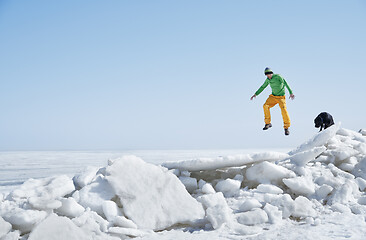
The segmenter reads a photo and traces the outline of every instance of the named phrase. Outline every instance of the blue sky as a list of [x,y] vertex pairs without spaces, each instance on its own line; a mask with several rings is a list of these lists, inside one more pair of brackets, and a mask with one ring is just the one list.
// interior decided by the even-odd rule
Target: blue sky
[[[357,130],[366,127],[365,95],[366,1],[360,1],[207,1],[68,1],[20,1],[0,0],[0,150],[95,150],[249,148],[268,148],[293,147],[305,141],[318,131],[313,127],[313,119],[322,111],[327,111],[346,128]],[[271,91],[269,87],[253,101],[248,100],[264,81],[263,69],[268,66],[286,79],[297,97],[294,101],[286,100],[292,124],[290,137],[284,137],[279,107],[272,108],[273,128],[266,132],[261,130],[264,124],[262,106]]]

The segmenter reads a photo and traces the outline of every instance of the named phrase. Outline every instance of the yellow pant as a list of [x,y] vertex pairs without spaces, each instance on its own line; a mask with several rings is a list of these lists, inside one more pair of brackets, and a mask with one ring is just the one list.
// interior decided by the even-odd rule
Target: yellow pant
[[280,106],[284,124],[284,128],[286,129],[290,127],[290,120],[289,115],[287,111],[286,104],[286,100],[285,96],[275,96],[271,94],[266,101],[263,106],[265,118],[264,120],[266,125],[267,124],[271,123],[271,119],[270,108],[274,107],[277,103]]

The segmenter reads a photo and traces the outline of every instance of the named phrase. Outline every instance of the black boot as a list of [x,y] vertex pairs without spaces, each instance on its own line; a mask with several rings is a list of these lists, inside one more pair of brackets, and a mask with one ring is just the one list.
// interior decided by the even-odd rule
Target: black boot
[[284,129],[285,133],[285,135],[289,135],[290,133],[289,129]]
[[265,130],[266,130],[272,127],[272,125],[270,122],[269,124],[265,124],[264,128],[262,129]]

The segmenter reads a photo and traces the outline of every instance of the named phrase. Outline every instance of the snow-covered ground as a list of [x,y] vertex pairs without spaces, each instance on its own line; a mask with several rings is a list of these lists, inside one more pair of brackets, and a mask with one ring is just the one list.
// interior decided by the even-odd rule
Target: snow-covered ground
[[[287,151],[210,151],[167,151],[164,156],[161,151],[84,153],[80,152],[62,152],[0,153],[1,183],[4,187],[0,196],[0,240],[21,239],[37,240],[48,239],[124,239],[133,237],[140,239],[320,239],[366,239],[366,141],[365,132],[360,133],[342,128],[337,124],[319,133],[298,147]],[[33,177],[22,184],[28,177]]]

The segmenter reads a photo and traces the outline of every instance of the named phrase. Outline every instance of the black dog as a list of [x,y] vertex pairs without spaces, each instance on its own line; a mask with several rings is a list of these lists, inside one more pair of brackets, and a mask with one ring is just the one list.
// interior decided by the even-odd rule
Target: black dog
[[330,114],[326,112],[322,112],[314,119],[315,127],[318,128],[320,127],[320,131],[329,127],[334,124],[333,118]]

